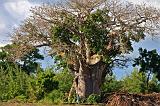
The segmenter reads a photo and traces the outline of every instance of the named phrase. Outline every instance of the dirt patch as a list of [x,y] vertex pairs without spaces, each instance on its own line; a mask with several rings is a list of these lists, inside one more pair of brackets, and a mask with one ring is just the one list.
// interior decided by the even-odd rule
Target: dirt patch
[[0,106],[105,106],[103,105],[86,105],[72,104],[61,104],[57,105],[51,104],[46,104],[34,103],[36,104],[32,103],[0,103]]
[[37,103],[33,104],[35,103],[0,103],[0,106],[54,106],[56,105],[47,104],[43,104]]
[[160,93],[148,94],[147,95],[137,94],[121,93],[113,93],[115,94],[107,95],[107,96],[105,100],[104,99],[104,104],[105,102],[107,106],[160,106]]

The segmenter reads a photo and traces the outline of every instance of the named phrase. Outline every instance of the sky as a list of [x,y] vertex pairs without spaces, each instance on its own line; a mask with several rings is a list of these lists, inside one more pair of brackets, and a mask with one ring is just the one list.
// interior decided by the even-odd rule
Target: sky
[[46,3],[50,2],[54,2],[57,0],[0,0],[0,46],[2,46],[9,42],[9,38],[11,37],[7,36],[14,30],[12,29],[18,27],[21,22],[28,16],[31,14],[29,10],[30,10],[31,7],[34,7],[40,5],[44,2]]
[[[0,46],[4,46],[5,44],[9,43],[9,33],[10,33],[14,30],[12,29],[18,27],[21,22],[28,16],[30,15],[30,13],[29,11],[31,7],[37,6],[43,4],[41,3],[55,2],[59,0],[0,0]],[[146,48],[150,50],[155,49],[157,49],[158,52],[160,52],[160,37],[157,37],[152,39],[151,37],[147,37],[146,39],[136,44],[134,44],[134,52],[129,56],[133,57],[137,57],[138,53],[137,51],[139,47],[141,47]],[[126,0],[135,4],[142,4],[147,3],[145,4],[153,6],[159,8],[160,8],[160,0]],[[131,67],[129,68],[123,69],[123,73],[120,69],[115,69],[115,73],[119,76],[127,75],[126,74],[126,73],[130,73]],[[50,65],[53,63],[50,61],[48,61],[50,58],[46,56],[45,60],[42,62],[43,67],[47,67],[45,66]],[[120,74],[121,72],[121,75]]]
[[12,32],[12,29],[18,26],[21,21],[29,15],[29,8],[35,5],[35,3],[32,3],[26,0],[0,0],[0,45],[3,45],[9,42],[9,38],[8,33]]

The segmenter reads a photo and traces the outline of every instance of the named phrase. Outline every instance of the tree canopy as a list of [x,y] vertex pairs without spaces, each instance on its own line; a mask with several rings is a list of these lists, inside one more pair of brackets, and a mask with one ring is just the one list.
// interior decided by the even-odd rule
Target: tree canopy
[[24,23],[13,33],[13,37],[12,41],[17,45],[19,50],[14,52],[25,52],[24,48],[28,49],[32,47],[48,46],[52,48],[51,53],[56,55],[60,55],[69,59],[75,60],[76,56],[79,56],[87,61],[95,54],[98,54],[106,59],[106,57],[114,57],[123,52],[128,52],[133,50],[132,45],[132,41],[138,42],[140,40],[144,38],[146,33],[152,33],[158,25],[159,19],[159,10],[149,7],[137,5],[134,5],[130,3],[124,3],[120,1],[112,0],[70,0],[65,3],[58,5],[44,5],[37,7],[31,9],[32,13],[33,13],[31,17],[24,21]]
[[42,60],[44,59],[43,54],[42,56],[39,52],[39,49],[35,48],[32,49],[32,51],[28,52],[25,53],[22,57],[17,59],[18,60],[14,60],[13,57],[12,59],[13,53],[11,53],[15,51],[11,51],[15,48],[15,45],[13,44],[9,44],[1,48],[0,57],[0,67],[6,69],[7,67],[12,65],[14,68],[16,64],[17,65],[19,66],[17,67],[22,67],[20,68],[28,74],[33,73],[35,72],[37,68],[40,63],[36,60]]

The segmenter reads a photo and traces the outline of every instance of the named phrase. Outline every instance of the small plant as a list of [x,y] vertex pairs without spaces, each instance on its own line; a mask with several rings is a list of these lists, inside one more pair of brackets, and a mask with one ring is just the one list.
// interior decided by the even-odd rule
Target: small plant
[[23,95],[18,95],[20,96],[16,96],[15,99],[16,101],[21,103],[22,102],[27,102],[27,97]]
[[95,104],[100,102],[100,95],[95,94],[91,94],[87,99],[87,103],[91,104]]
[[56,104],[63,103],[63,99],[64,95],[63,92],[62,92],[58,90],[54,90],[46,96],[46,99],[49,101],[51,101]]

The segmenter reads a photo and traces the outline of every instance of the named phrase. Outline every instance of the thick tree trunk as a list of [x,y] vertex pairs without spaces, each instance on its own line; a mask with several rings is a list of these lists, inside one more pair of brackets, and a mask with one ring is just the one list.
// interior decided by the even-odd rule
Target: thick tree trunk
[[106,75],[107,71],[106,72],[107,66],[104,62],[101,61],[93,65],[91,65],[81,64],[79,70],[79,72],[77,76],[77,81],[76,90],[77,94],[81,97],[79,98],[84,98],[89,96],[91,94],[100,94],[100,88],[103,81]]

